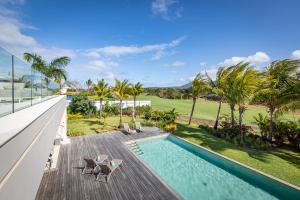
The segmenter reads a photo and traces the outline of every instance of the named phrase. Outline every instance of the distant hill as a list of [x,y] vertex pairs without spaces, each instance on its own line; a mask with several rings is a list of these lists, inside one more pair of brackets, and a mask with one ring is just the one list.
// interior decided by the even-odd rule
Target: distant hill
[[192,82],[188,83],[184,85],[176,87],[178,89],[187,89],[192,87]]
[[173,86],[165,87],[146,87],[146,89],[160,89],[161,88],[166,89],[170,88],[179,89],[184,90],[182,89],[187,89],[192,87],[192,82],[185,84],[181,86],[175,86],[171,87]]

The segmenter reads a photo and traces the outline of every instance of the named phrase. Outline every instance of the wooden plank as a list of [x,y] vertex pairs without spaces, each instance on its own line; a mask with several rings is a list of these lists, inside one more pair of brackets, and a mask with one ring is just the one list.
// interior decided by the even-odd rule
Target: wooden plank
[[[61,146],[57,169],[49,172],[45,172],[40,185],[36,198],[37,200],[52,199],[70,199],[74,200],[89,199],[103,199],[107,200],[122,199],[122,200],[145,199],[155,200],[160,199],[178,199],[177,195],[167,187],[134,155],[130,151],[123,142],[162,134],[157,128],[148,128],[143,132],[130,135],[126,135],[122,132],[118,132],[75,137],[71,139],[71,144]],[[96,181],[94,175],[80,175],[81,170],[80,168],[84,166],[83,157],[95,157],[100,154],[107,154],[110,159],[117,158],[123,160],[123,166],[116,170],[108,183],[103,183]]]

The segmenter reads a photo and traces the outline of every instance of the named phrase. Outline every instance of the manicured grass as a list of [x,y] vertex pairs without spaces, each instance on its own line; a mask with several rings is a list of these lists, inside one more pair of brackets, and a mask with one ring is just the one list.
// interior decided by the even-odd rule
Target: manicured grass
[[[105,124],[103,119],[101,119],[101,122],[98,118],[94,118],[74,119],[68,119],[68,121],[67,130],[69,135],[72,136],[84,135],[101,133],[118,129],[119,121],[119,117],[115,116],[111,117],[107,117],[105,121]],[[131,117],[124,116],[123,118],[123,122],[126,123],[131,123]],[[137,118],[138,122],[141,119]]]
[[195,144],[200,145],[207,148],[254,168],[298,186],[300,186],[300,153],[292,150],[286,149],[279,149],[267,151],[264,151],[239,147],[224,140],[207,133],[199,128],[195,125],[190,126],[190,127],[182,123],[178,123],[178,131],[174,134],[185,139]]
[[[182,115],[189,115],[191,111],[192,105],[192,100],[178,100],[166,99],[160,98],[156,96],[140,95],[137,100],[151,100],[152,108],[162,110],[169,110],[175,108],[177,112],[178,112]],[[194,113],[194,117],[197,118],[212,120],[215,120],[216,115],[218,107],[218,103],[213,101],[209,101],[201,99],[199,99],[196,104]],[[263,113],[261,114],[268,115],[266,108],[263,106],[255,106],[249,105],[245,113],[244,118],[244,123],[251,125],[255,125],[255,121],[253,117],[258,115],[258,113]],[[286,120],[300,120],[300,115],[286,114],[282,118]],[[227,103],[223,103],[221,111],[221,115],[230,114],[230,109]],[[236,115],[237,117],[237,112]]]

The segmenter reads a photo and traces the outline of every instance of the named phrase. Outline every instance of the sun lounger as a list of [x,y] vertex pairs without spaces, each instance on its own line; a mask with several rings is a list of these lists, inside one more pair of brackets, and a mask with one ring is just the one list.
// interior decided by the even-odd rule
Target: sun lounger
[[85,158],[84,159],[86,163],[85,162],[85,166],[82,171],[82,174],[93,174],[95,170],[97,165],[99,165],[108,159],[108,156],[106,155],[100,154],[102,155],[99,155],[97,159]]
[[108,163],[105,164],[105,163],[99,165],[100,167],[100,171],[97,176],[96,179],[97,181],[104,182],[109,182],[111,176],[116,169],[121,165],[123,161],[119,159],[114,159]]
[[124,123],[123,125],[123,129],[126,133],[130,134],[134,133],[134,131],[130,129],[129,125],[127,124],[129,123]]
[[140,122],[136,122],[135,125],[136,131],[138,132],[142,132],[142,128]]

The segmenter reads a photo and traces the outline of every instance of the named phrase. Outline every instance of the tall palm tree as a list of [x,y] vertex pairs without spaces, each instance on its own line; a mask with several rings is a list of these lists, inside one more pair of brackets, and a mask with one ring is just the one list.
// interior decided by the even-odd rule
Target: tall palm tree
[[289,98],[284,98],[287,88],[291,88],[292,84],[295,79],[295,75],[296,75],[299,68],[300,60],[294,60],[286,59],[284,60],[280,60],[274,61],[269,65],[267,69],[264,73],[264,78],[260,87],[261,88],[255,97],[268,108],[269,116],[269,126],[268,141],[272,141],[274,125],[274,120],[276,112],[278,112],[280,108],[287,104],[292,102]]
[[86,84],[88,88],[89,94],[93,85],[93,81],[90,79],[89,78],[86,82]]
[[119,127],[123,126],[122,125],[122,104],[123,100],[127,99],[129,97],[130,93],[130,85],[128,81],[129,80],[125,80],[121,81],[117,79],[115,81],[115,86],[113,88],[113,94],[120,102],[120,112]]
[[217,129],[219,121],[219,119],[222,103],[224,100],[224,94],[223,85],[221,84],[221,80],[222,80],[224,75],[223,73],[224,69],[223,67],[219,67],[219,68],[216,75],[216,80],[212,80],[212,79],[206,72],[206,76],[208,83],[208,88],[215,94],[219,97],[219,104],[216,118],[214,126],[214,129]]
[[67,79],[67,73],[65,69],[65,68],[70,62],[70,58],[65,56],[64,57],[60,57],[53,60],[49,63],[47,68],[50,70],[50,75],[49,73],[50,78],[53,78],[56,83],[59,84],[60,90],[62,86],[62,80],[66,81]]
[[99,99],[100,104],[99,111],[99,116],[101,119],[102,104],[103,100],[109,96],[110,94],[110,88],[109,88],[107,83],[105,83],[104,79],[101,79],[101,80],[96,83],[98,84],[95,84],[94,88],[97,95]]
[[300,109],[300,72],[298,72],[294,80],[293,81],[292,85],[284,89],[279,99],[282,103],[284,103],[277,111],[275,114],[275,115],[279,116],[286,112],[291,111],[295,111],[298,109]]
[[136,101],[136,97],[141,94],[144,90],[143,91],[142,84],[139,82],[135,83],[137,84],[131,84],[130,91],[130,93],[133,97],[134,103],[132,111],[132,122],[135,123],[135,115]]
[[46,76],[47,88],[49,82],[48,78],[53,79],[58,84],[59,84],[61,90],[62,83],[62,80],[67,80],[67,73],[65,69],[65,68],[70,62],[70,58],[65,56],[57,58],[48,63],[40,56],[36,54],[32,53],[24,53],[24,59],[28,62],[32,64],[32,68]]
[[205,82],[201,76],[200,77],[200,73],[199,75],[198,73],[192,82],[192,108],[189,120],[189,123],[188,123],[190,126],[192,119],[193,115],[196,102],[197,98],[199,98],[202,92],[204,91],[205,87]]
[[55,82],[59,85],[60,89],[62,88],[62,80],[66,81],[67,79],[67,73],[65,69],[61,68],[57,68],[53,67],[54,68],[50,68],[51,73],[50,71],[50,77],[53,77]]
[[222,73],[222,78],[220,81],[221,84],[224,92],[224,96],[230,107],[231,115],[231,127],[234,128],[235,126],[235,114],[234,116],[235,106],[236,106],[238,102],[237,95],[238,90],[235,87],[236,81],[244,70],[248,67],[249,64],[247,63],[240,62],[240,63],[228,67],[224,69],[224,70]]
[[47,68],[47,67],[46,63],[42,57],[36,54],[32,53],[24,53],[23,58],[24,56],[24,60],[32,64],[32,69],[41,73],[44,73],[46,68]]
[[[246,110],[246,104],[250,101],[254,94],[257,90],[259,81],[258,76],[259,76],[259,72],[249,67],[249,63],[244,63],[244,64],[237,66],[244,68],[244,71],[240,71],[240,73],[236,78],[235,84],[233,86],[236,91],[236,93],[235,91],[238,107],[239,116],[238,119],[238,124],[241,136],[241,142],[244,142],[244,138],[245,136],[243,131],[242,130],[242,122],[243,116]],[[246,68],[243,67],[246,66]]]

